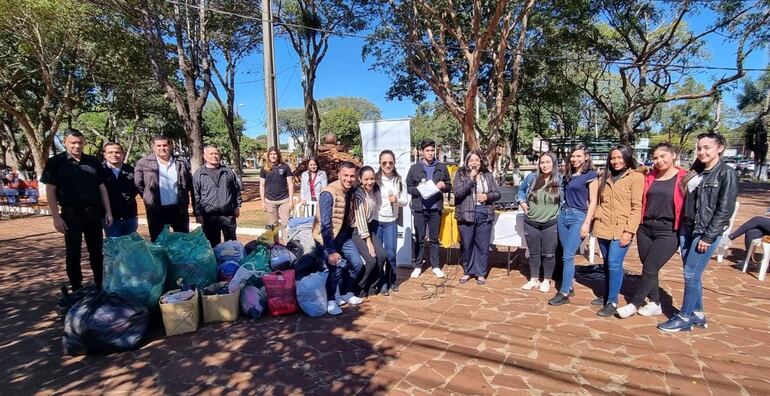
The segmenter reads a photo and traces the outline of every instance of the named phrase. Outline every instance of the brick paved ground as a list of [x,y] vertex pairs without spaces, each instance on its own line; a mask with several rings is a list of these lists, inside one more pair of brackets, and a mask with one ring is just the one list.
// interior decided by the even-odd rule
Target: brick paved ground
[[[312,319],[302,314],[279,318],[245,319],[229,324],[203,325],[197,333],[165,338],[160,327],[151,332],[148,342],[137,351],[106,356],[65,357],[61,348],[62,325],[55,308],[59,285],[65,280],[63,239],[52,230],[49,217],[0,221],[0,318],[0,388],[3,394],[57,393],[174,394],[179,393],[334,394],[501,394],[567,393],[590,394],[613,393],[636,394],[770,394],[767,368],[770,363],[770,283],[757,281],[755,273],[744,274],[734,267],[743,256],[742,247],[720,264],[714,261],[704,275],[704,301],[711,327],[689,333],[661,334],[654,326],[662,318],[599,319],[589,303],[601,282],[598,271],[589,266],[580,267],[573,304],[549,308],[546,300],[552,296],[518,289],[526,277],[516,270],[508,277],[500,266],[492,270],[488,285],[458,285],[459,267],[448,266],[448,280],[439,283],[429,275],[405,283],[397,296],[371,298],[359,308],[344,308],[341,316]],[[662,272],[665,312],[670,315],[682,296],[681,260],[675,255]],[[768,186],[743,184],[738,223],[764,211],[770,201]],[[622,294],[632,291],[641,267],[634,247],[626,260],[627,275]]]

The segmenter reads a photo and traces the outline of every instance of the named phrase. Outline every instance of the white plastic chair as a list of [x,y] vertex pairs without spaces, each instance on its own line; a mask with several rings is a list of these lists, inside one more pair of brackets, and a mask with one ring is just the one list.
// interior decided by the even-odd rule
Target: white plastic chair
[[308,217],[315,216],[318,204],[317,202],[309,201],[305,205],[301,205],[298,197],[294,197],[294,210],[292,214],[293,217]]
[[758,279],[764,281],[766,276],[766,273],[768,269],[768,265],[770,262],[770,237],[765,236],[765,237],[752,240],[750,247],[747,253],[742,272],[746,273],[748,266],[749,262],[752,256],[754,251],[757,246],[761,245],[763,254],[759,269],[758,275]]
[[602,258],[601,250],[596,250],[596,237],[592,234],[590,234],[588,239],[586,243],[581,246],[581,254],[584,254],[586,249],[588,250],[588,259],[590,264],[595,264],[595,256],[598,251],[598,253],[600,258]]
[[[722,235],[723,242],[728,236],[731,233],[738,210],[740,206],[740,203],[736,201],[736,205],[732,215],[731,216],[730,221],[728,227]],[[724,255],[729,245],[727,245],[720,243],[720,246],[716,250],[717,258],[717,262],[720,263],[723,261]]]

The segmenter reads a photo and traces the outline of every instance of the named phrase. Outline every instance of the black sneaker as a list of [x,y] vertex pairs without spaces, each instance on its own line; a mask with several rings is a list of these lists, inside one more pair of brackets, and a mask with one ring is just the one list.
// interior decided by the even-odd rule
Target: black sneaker
[[574,289],[570,289],[569,293],[569,297],[573,297],[575,296],[575,292]]
[[606,305],[606,303],[604,297],[598,297],[591,301],[591,305],[602,306]]
[[606,303],[603,308],[599,310],[596,314],[598,316],[604,317],[608,317],[613,316],[616,312],[617,308],[616,304],[612,303]]
[[556,306],[560,305],[567,304],[570,302],[569,297],[564,295],[560,292],[557,292],[555,296],[548,301],[548,304],[551,305]]
[[399,291],[398,284],[395,283],[391,285],[389,290],[391,291],[389,292],[397,293]]
[[383,285],[380,289],[379,294],[384,296],[388,296],[390,295],[389,290],[387,285]]

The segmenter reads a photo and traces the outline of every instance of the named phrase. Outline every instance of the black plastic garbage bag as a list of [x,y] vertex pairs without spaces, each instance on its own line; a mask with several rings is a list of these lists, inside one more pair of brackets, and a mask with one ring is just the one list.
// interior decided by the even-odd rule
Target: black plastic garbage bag
[[64,319],[71,307],[85,298],[86,296],[97,293],[101,293],[101,290],[94,286],[86,286],[74,292],[70,293],[65,285],[61,285],[61,290],[62,294],[57,301],[57,307],[62,319]]
[[145,335],[149,321],[148,311],[146,307],[113,293],[103,292],[89,294],[70,308],[65,319],[63,343],[64,353],[68,355],[76,355],[100,353],[109,353],[133,350],[139,345]]

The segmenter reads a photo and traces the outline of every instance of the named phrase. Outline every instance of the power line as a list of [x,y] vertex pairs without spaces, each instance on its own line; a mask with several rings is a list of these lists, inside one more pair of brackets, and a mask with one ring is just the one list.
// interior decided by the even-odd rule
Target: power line
[[[275,24],[287,27],[299,28],[342,37],[349,37],[367,40],[372,40],[374,35],[363,35],[307,26],[290,22],[276,21],[271,21]],[[437,45],[420,42],[412,42],[383,38],[377,38],[377,41],[406,46],[432,48],[442,48],[442,49],[463,51],[476,49],[468,47],[445,45]],[[646,66],[654,68],[658,67],[673,68],[683,70],[704,70],[727,71],[738,71],[739,69],[735,67],[703,66],[700,65],[648,64]],[[590,60],[584,59],[578,59],[555,55],[549,55],[510,51],[506,51],[507,54],[551,60],[559,60],[571,62],[587,62]],[[247,15],[218,9],[207,6],[204,10],[220,14],[263,22],[262,18],[251,15]],[[604,63],[621,66],[636,66],[636,62],[620,60],[608,60]],[[769,72],[770,68],[741,68],[745,72]],[[184,4],[171,0],[163,0],[168,3],[198,9],[202,7],[190,4]],[[481,52],[492,54],[497,54],[496,50],[478,50]],[[652,0],[660,2],[677,2],[682,0]],[[697,2],[713,2],[722,0],[693,0]],[[742,2],[755,1],[753,0],[739,0]]]

